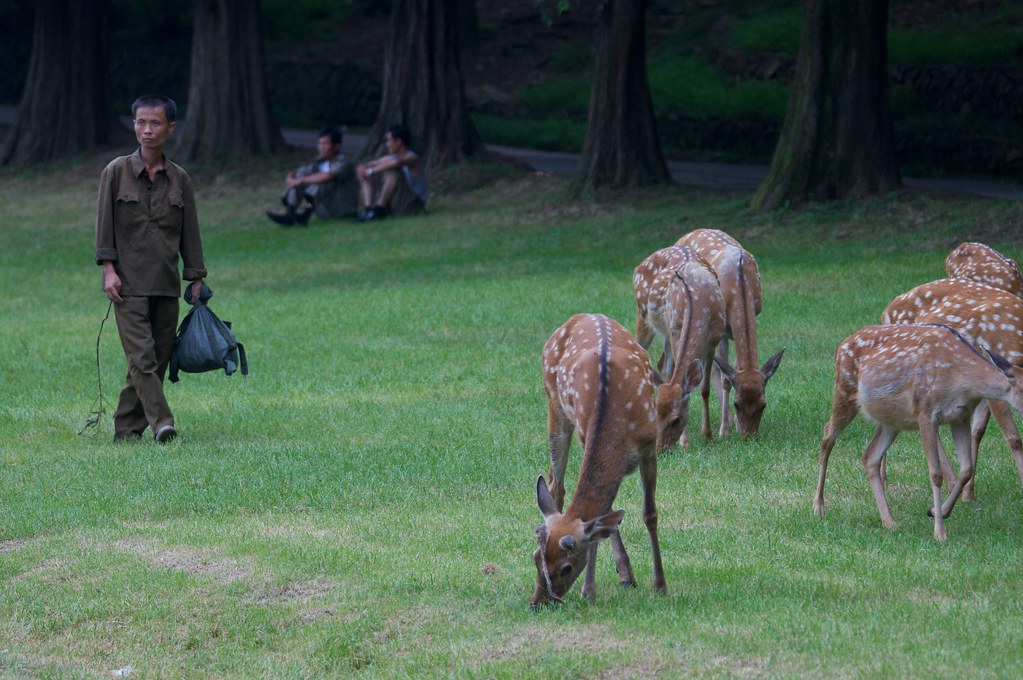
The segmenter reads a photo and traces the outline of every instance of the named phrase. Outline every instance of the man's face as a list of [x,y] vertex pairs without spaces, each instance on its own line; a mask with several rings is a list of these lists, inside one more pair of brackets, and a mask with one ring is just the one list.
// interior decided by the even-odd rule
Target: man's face
[[338,153],[341,145],[334,144],[329,135],[318,137],[317,146],[318,154],[325,159],[333,159]]
[[142,147],[146,149],[162,150],[166,143],[169,136],[177,123],[169,123],[163,107],[139,107],[135,112],[134,127],[137,140]]
[[385,132],[385,144],[388,152],[393,154],[398,152],[398,141],[392,136],[390,132]]

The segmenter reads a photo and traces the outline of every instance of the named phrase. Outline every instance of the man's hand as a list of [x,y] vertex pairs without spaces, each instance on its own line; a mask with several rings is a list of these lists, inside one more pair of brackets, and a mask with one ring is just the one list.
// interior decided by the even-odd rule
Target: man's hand
[[103,278],[102,289],[108,299],[115,303],[122,303],[123,299],[119,292],[121,285],[121,281],[114,268],[112,262],[104,262],[103,267]]
[[200,295],[203,282],[204,281],[200,278],[192,281],[190,290],[191,292],[191,298],[190,302],[194,304],[198,302]]

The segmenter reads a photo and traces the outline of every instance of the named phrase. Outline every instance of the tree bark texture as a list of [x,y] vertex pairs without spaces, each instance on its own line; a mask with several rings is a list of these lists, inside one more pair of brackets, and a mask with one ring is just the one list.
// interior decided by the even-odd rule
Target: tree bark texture
[[34,7],[33,44],[25,86],[15,122],[0,149],[0,165],[23,166],[78,154],[112,143],[118,134],[126,137],[127,132],[114,114],[110,101],[107,74],[106,16],[107,0],[37,0]]
[[261,29],[261,14],[258,0],[195,0],[194,34],[186,117],[179,131],[174,153],[178,160],[207,160],[271,154],[285,147],[283,137],[273,117],[266,78]]
[[470,157],[484,157],[488,154],[469,116],[463,73],[460,62],[457,25],[458,0],[394,0],[391,17],[392,33],[386,49],[381,102],[377,119],[369,134],[363,156],[378,156],[385,131],[393,124],[404,122],[412,133],[411,148],[423,158],[427,166],[437,168],[464,161]]
[[459,45],[460,49],[471,49],[479,46],[479,21],[476,0],[457,0],[458,12],[458,23]]
[[601,187],[614,188],[637,187],[670,182],[670,174],[660,146],[646,69],[645,22],[647,0],[600,0],[597,4],[594,50],[595,62],[588,117],[588,125],[575,184],[577,190],[583,191]]
[[751,201],[754,210],[770,210],[807,201],[828,201],[847,197],[885,194],[902,185],[895,153],[894,130],[889,107],[887,53],[888,0],[805,0],[796,72],[783,128],[767,175]]

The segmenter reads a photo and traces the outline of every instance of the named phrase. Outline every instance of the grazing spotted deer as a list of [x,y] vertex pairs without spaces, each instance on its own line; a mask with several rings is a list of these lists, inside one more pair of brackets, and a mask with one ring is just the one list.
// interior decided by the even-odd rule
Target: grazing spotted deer
[[949,278],[973,280],[1010,293],[1023,299],[1023,276],[1017,263],[985,244],[973,242],[964,242],[951,251],[945,261],[945,268]]
[[[950,325],[976,347],[995,351],[1015,365],[1023,365],[1023,300],[1010,293],[967,279],[940,279],[919,286],[897,297],[888,305],[881,318],[883,324],[919,324],[936,323]],[[976,471],[977,453],[991,415],[995,417],[1014,458],[1021,484],[1023,484],[1023,442],[1008,406],[999,402],[984,402],[979,405],[973,419],[971,451],[972,469]],[[941,467],[950,484],[955,477],[943,448],[939,450]],[[974,480],[971,476],[964,490],[963,497],[967,500],[975,497]]]
[[[575,314],[549,338],[543,350],[543,381],[548,403],[548,423],[551,465],[549,486],[541,475],[536,482],[537,503],[545,520],[536,529],[538,546],[534,554],[538,584],[530,602],[532,606],[561,601],[586,565],[583,596],[590,601],[595,599],[594,571],[598,541],[610,538],[621,583],[633,586],[634,578],[629,559],[618,531],[625,510],[611,510],[623,478],[639,467],[643,491],[643,514],[652,548],[654,588],[666,592],[657,531],[658,517],[655,502],[657,462],[653,372],[647,355],[624,327],[601,314]],[[565,491],[564,478],[573,429],[577,432],[583,451],[583,458],[574,497],[562,515]]]
[[[900,431],[919,429],[929,468],[934,503],[928,514],[934,517],[934,539],[946,540],[944,519],[948,517],[973,470],[970,449],[970,417],[978,403],[984,399],[1007,401],[1018,411],[1023,408],[1023,369],[1014,366],[997,354],[980,351],[950,327],[942,325],[889,325],[865,327],[842,342],[835,354],[835,377],[831,415],[824,428],[819,457],[819,478],[813,508],[818,516],[824,517],[824,485],[829,457],[837,438],[860,411],[877,424],[876,432],[861,457],[884,527],[897,528],[889,508],[880,466],[889,447]],[[941,500],[938,425],[950,423],[960,465],[959,474],[943,505]]]
[[[729,392],[734,385],[735,391],[734,405],[737,428],[742,436],[757,435],[766,403],[765,391],[768,380],[775,374],[784,353],[784,348],[758,368],[756,316],[762,311],[762,293],[758,267],[754,257],[733,238],[723,231],[711,229],[698,229],[681,237],[676,244],[690,247],[708,262],[718,278],[726,309],[726,335],[720,342],[714,362],[721,373],[715,383],[721,403],[722,420],[719,432],[724,437],[732,427],[731,410],[728,403]],[[734,369],[728,362],[728,338],[734,340],[736,357]]]
[[724,302],[716,276],[706,261],[687,246],[672,246],[654,252],[635,268],[633,282],[636,301],[636,339],[642,347],[649,348],[655,336],[663,337],[664,347],[662,358],[661,375],[670,377],[658,389],[656,404],[658,416],[658,451],[668,450],[677,440],[683,448],[688,447],[689,399],[698,384],[701,388],[702,404],[702,434],[709,442],[712,438],[709,409],[709,395],[714,353],[724,334],[726,320]]

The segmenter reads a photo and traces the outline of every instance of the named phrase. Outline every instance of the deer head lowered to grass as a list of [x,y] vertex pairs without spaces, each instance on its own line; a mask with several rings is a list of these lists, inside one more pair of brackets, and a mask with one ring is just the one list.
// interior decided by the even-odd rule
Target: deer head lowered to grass
[[[882,313],[882,324],[945,324],[955,329],[977,348],[995,351],[1015,365],[1023,365],[1023,300],[1010,293],[971,280],[950,278],[930,282],[917,287],[895,298]],[[1021,485],[1023,485],[1023,443],[1009,407],[1005,403],[984,401],[979,404],[974,415],[971,433],[971,451],[972,469],[976,472],[978,450],[991,416],[994,416],[1013,455]],[[951,485],[955,477],[943,448],[939,446],[939,460],[945,477]],[[968,500],[974,497],[974,477],[970,477],[963,491],[963,498]]]
[[[639,467],[643,491],[643,513],[652,548],[654,589],[666,591],[657,532],[657,514],[655,499],[657,462],[653,372],[647,354],[623,326],[600,314],[574,315],[551,336],[543,349],[543,381],[548,403],[548,426],[551,464],[549,485],[541,475],[536,482],[537,502],[544,519],[536,530],[538,546],[533,555],[537,571],[537,587],[529,603],[534,606],[562,600],[585,566],[583,596],[591,602],[595,597],[594,574],[598,542],[610,537],[620,581],[625,585],[634,585],[634,575],[618,530],[625,511],[611,509],[623,478]],[[562,514],[565,491],[564,478],[573,430],[577,433],[584,453],[574,497]]]
[[[875,435],[861,456],[884,527],[897,528],[889,508],[880,468],[886,452],[900,431],[918,429],[928,464],[934,501],[928,514],[934,516],[934,538],[946,540],[944,519],[948,517],[972,472],[969,419],[978,403],[985,399],[1008,401],[1016,411],[1023,409],[1023,369],[1011,365],[999,355],[978,350],[960,334],[946,325],[892,325],[865,327],[840,343],[835,356],[835,378],[830,419],[825,426],[819,452],[819,478],[813,507],[816,514],[824,517],[824,489],[828,460],[836,440],[860,411],[877,424]],[[941,502],[938,425],[950,423],[960,465],[959,474],[945,501]]]
[[[785,350],[780,351],[758,367],[756,316],[762,311],[762,295],[759,271],[755,258],[733,238],[723,231],[712,229],[697,229],[681,237],[675,244],[690,247],[707,261],[717,276],[726,307],[726,335],[720,342],[715,360],[716,367],[720,370],[714,385],[721,401],[722,415],[720,435],[725,436],[731,428],[731,410],[728,403],[729,391],[735,386],[735,417],[739,433],[744,436],[757,435],[766,404],[765,390],[768,381],[776,372]],[[734,341],[736,357],[734,369],[728,362],[728,337]]]
[[648,348],[656,335],[662,337],[664,345],[660,369],[667,380],[658,390],[656,401],[658,417],[658,451],[666,450],[678,441],[683,448],[688,447],[689,397],[699,384],[702,397],[702,434],[707,441],[712,439],[709,410],[709,395],[714,353],[724,334],[726,320],[724,300],[715,274],[708,263],[689,247],[676,245],[656,251],[636,267],[633,278],[636,307],[636,339],[642,347]]

